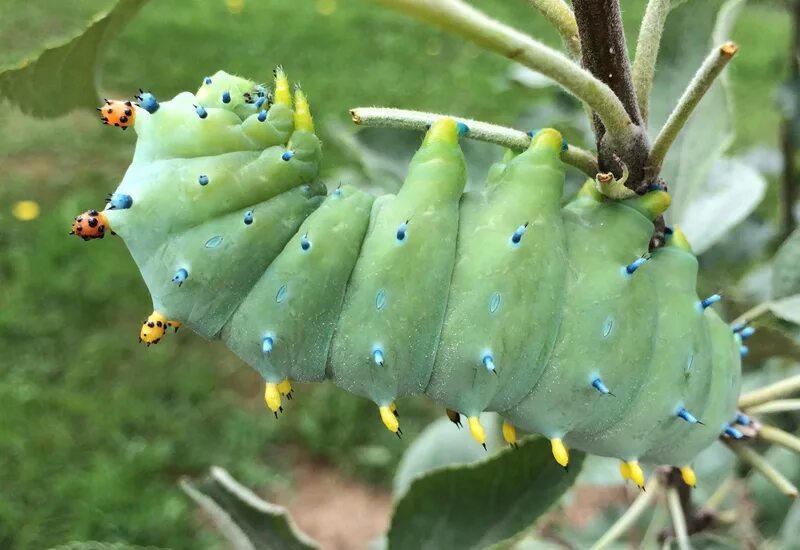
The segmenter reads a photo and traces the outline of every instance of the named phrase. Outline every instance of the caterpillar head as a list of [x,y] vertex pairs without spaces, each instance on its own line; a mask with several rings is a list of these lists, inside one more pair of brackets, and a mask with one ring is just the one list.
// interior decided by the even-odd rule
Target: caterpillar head
[[136,112],[134,107],[131,101],[122,101],[105,99],[105,105],[96,109],[100,112],[104,124],[111,125],[125,129],[133,124],[135,120]]
[[105,212],[99,212],[92,209],[85,212],[74,218],[72,229],[70,233],[87,240],[99,238],[102,239],[105,235],[106,231],[109,227]]

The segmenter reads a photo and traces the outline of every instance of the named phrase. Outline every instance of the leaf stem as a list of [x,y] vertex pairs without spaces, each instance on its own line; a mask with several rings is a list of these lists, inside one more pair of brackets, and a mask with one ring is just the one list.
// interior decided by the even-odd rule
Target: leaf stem
[[632,526],[647,509],[653,500],[661,490],[657,475],[653,475],[645,491],[640,494],[632,504],[625,512],[606,532],[591,548],[591,550],[601,550],[608,547]]
[[753,406],[747,409],[748,414],[765,414],[787,412],[800,410],[800,399],[779,399],[771,401],[755,406]]
[[781,446],[796,453],[800,454],[800,438],[792,434],[775,427],[767,425],[761,425],[758,433],[758,437],[764,440]]
[[562,37],[566,48],[570,54],[575,59],[580,59],[581,53],[580,39],[578,33],[578,29],[574,13],[566,3],[562,0],[529,0],[530,3],[543,14],[548,21],[556,28]]
[[663,162],[667,152],[695,108],[710,88],[717,77],[737,51],[737,46],[730,41],[713,50],[698,70],[681,97],[677,105],[656,138],[650,153],[649,163],[650,167],[660,167]]
[[734,325],[752,322],[753,320],[770,311],[770,307],[773,302],[767,301],[759,304],[748,310],[734,320],[731,324]]
[[632,140],[635,128],[621,101],[607,85],[561,53],[548,47],[529,36],[492,18],[460,0],[371,0],[383,5],[402,11],[419,19],[459,35],[483,47],[501,54],[549,77],[587,104],[597,113],[610,134],[616,140],[626,143]]
[[688,534],[686,520],[677,488],[673,487],[669,487],[667,491],[667,502],[672,520],[676,541],[680,550],[688,550],[690,547],[688,539]]
[[796,498],[798,494],[797,488],[770,463],[765,458],[749,447],[746,442],[734,442],[724,441],[728,448],[744,462],[760,473],[773,485],[784,494],[791,497]]
[[649,0],[641,25],[636,50],[632,71],[632,78],[640,113],[645,124],[648,118],[649,97],[651,92],[659,49],[663,30],[667,16],[670,10],[670,0]]
[[[391,108],[355,108],[350,111],[352,119],[355,124],[370,127],[388,127],[420,131],[425,131],[431,123],[437,119],[448,115]],[[531,138],[524,132],[484,122],[452,116],[455,119],[467,125],[469,131],[466,137],[494,144],[517,151],[525,150],[530,144]],[[562,152],[561,158],[564,162],[577,168],[593,178],[597,173],[597,161],[593,154],[583,149],[569,145],[566,151]]]
[[762,388],[747,393],[740,396],[738,404],[739,408],[745,409],[768,402],[800,390],[800,375],[795,375]]

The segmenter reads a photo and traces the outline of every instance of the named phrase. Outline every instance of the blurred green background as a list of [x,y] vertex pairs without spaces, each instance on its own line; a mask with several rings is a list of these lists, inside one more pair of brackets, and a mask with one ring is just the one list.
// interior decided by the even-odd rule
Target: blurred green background
[[[217,547],[221,541],[197,516],[175,482],[182,476],[203,473],[212,463],[225,467],[244,483],[268,494],[290,494],[298,482],[295,465],[305,462],[334,465],[345,483],[358,481],[386,488],[407,440],[398,441],[382,427],[372,404],[328,386],[301,386],[278,421],[263,407],[261,378],[221,346],[184,331],[147,350],[136,342],[139,326],[151,309],[149,296],[121,240],[112,238],[87,243],[67,236],[72,216],[99,205],[118,183],[132,154],[136,134],[102,127],[94,113],[76,112],[51,120],[31,119],[6,102],[0,111],[0,461],[0,548],[44,548],[75,540],[103,540],[175,548]],[[140,86],[165,99],[182,90],[195,90],[203,76],[221,69],[267,81],[274,66],[281,63],[309,95],[325,146],[324,180],[333,185],[355,164],[332,131],[349,124],[349,107],[379,105],[448,112],[512,126],[534,103],[552,104],[555,92],[550,88],[530,90],[508,80],[511,62],[396,14],[357,0],[151,0],[112,42],[102,64],[102,91],[109,97],[130,97]],[[735,152],[778,147],[780,115],[775,106],[776,91],[787,75],[790,19],[779,2],[750,2],[734,31],[740,52],[730,69],[737,111]],[[0,24],[0,61],[7,61],[40,39],[80,25],[80,15],[97,10],[98,0],[32,3]],[[480,0],[473,4],[557,47],[557,34],[524,2]],[[404,433],[411,437],[439,411],[421,399],[401,403]],[[634,44],[644,1],[623,1],[630,43]],[[41,210],[34,220],[15,218],[13,206],[20,200],[36,201]],[[580,142],[583,134],[573,130],[571,138]]]

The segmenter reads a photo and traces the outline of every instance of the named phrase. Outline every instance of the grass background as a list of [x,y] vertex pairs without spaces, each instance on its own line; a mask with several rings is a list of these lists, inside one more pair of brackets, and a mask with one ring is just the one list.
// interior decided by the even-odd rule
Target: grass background
[[[223,348],[184,331],[147,350],[136,343],[139,325],[150,310],[150,299],[133,263],[119,238],[87,243],[66,236],[72,216],[101,202],[116,186],[132,153],[136,135],[102,127],[92,113],[77,112],[54,120],[33,120],[5,104],[0,112],[0,440],[0,548],[42,548],[73,540],[104,540],[178,548],[214,547],[220,540],[193,520],[192,507],[175,485],[179,476],[200,474],[213,464],[225,467],[246,484],[268,491],[293,484],[287,471],[298,456],[314,456],[331,462],[348,475],[386,486],[405,444],[384,431],[372,404],[326,385],[301,387],[278,422],[262,406],[260,377]],[[281,63],[309,94],[323,139],[329,145],[331,123],[349,124],[348,108],[359,105],[385,105],[455,113],[511,125],[536,95],[507,83],[508,61],[361,0],[309,0],[295,1],[151,0],[110,45],[102,67],[102,86],[109,96],[130,96],[140,86],[166,98],[184,89],[195,90],[203,76],[221,69],[267,80],[274,66]],[[750,2],[733,33],[741,49],[731,68],[735,97],[741,106],[735,148],[741,152],[755,145],[777,146],[779,118],[773,98],[786,73],[790,20],[778,3]],[[0,26],[0,61],[5,62],[37,39],[75,24],[82,10],[96,9],[97,1],[30,4]],[[556,46],[558,37],[526,3],[480,0],[473,3]],[[404,433],[413,436],[436,411],[421,399],[401,403]],[[21,222],[11,215],[12,204],[25,198],[40,203],[42,216],[32,222]],[[634,44],[643,0],[624,0],[630,44]],[[327,145],[324,175],[348,164],[342,151]]]

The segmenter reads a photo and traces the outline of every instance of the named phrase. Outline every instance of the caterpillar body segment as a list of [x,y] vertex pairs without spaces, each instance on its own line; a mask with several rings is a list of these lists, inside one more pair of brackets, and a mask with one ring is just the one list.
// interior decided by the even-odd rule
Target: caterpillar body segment
[[[657,311],[652,273],[643,269],[631,276],[625,272],[625,266],[646,251],[653,228],[651,220],[635,208],[613,202],[601,203],[581,198],[563,209],[566,237],[567,263],[564,304],[555,344],[541,375],[525,398],[503,414],[522,430],[539,432],[551,438],[561,438],[571,447],[583,449],[588,442],[576,434],[578,429],[595,433],[621,420],[647,372],[638,375],[639,369],[646,369],[652,355],[652,339],[639,337],[642,332],[653,334],[656,328]],[[604,395],[593,384],[599,378],[616,396]]]
[[[425,393],[438,402],[471,418],[486,409],[506,410],[520,401],[536,381],[551,350],[562,308],[565,261],[560,206],[564,180],[564,168],[559,157],[561,138],[555,131],[557,139],[545,132],[534,140],[529,150],[509,161],[495,183],[482,194],[466,194],[462,200],[456,263],[434,370]],[[532,304],[526,297],[535,291],[537,298]],[[494,368],[487,368],[488,361]]]
[[[366,396],[382,407],[400,396],[422,393],[428,383],[442,326],[456,251],[459,203],[466,181],[464,158],[458,143],[458,126],[452,119],[443,119],[433,124],[421,147],[412,160],[405,183],[395,198],[381,205],[365,239],[345,296],[345,301],[332,344],[330,366],[333,382],[351,392]],[[397,229],[404,224],[408,227],[403,235]]]
[[[700,415],[710,386],[712,351],[708,327],[703,315],[697,311],[698,298],[696,294],[697,262],[694,255],[674,245],[672,238],[666,246],[655,251],[650,259],[635,272],[633,278],[650,272],[652,277],[659,273],[670,273],[669,277],[658,279],[654,299],[657,305],[658,316],[652,356],[648,364],[638,364],[642,384],[624,416],[605,430],[575,434],[591,442],[593,448],[606,454],[614,454],[626,460],[633,460],[645,457],[652,447],[671,441],[674,447],[679,447],[679,438],[686,437],[689,430],[703,431],[712,441],[720,432],[700,423],[690,427],[677,414],[682,409]],[[669,464],[683,464],[679,458],[665,461]],[[666,446],[660,455],[670,452],[670,446]]]
[[434,122],[410,165],[407,179],[397,195],[374,197],[346,184],[329,192],[317,181],[321,151],[306,97],[277,70],[274,103],[263,85],[219,72],[204,80],[200,90],[161,103],[143,94],[131,123],[139,137],[133,162],[105,210],[92,216],[123,237],[143,275],[156,309],[139,332],[144,343],[154,343],[182,322],[206,338],[219,338],[264,377],[266,406],[277,415],[292,392],[290,381],[331,381],[376,403],[381,421],[391,432],[401,435],[395,399],[424,392],[445,407],[453,423],[465,422],[479,444],[486,440],[480,412],[497,411],[504,419],[504,438],[512,445],[520,432],[538,432],[550,438],[554,459],[567,468],[571,448],[619,458],[623,475],[643,487],[642,463],[656,462],[684,468],[733,421],[739,391],[741,334],[733,332],[715,313],[712,300],[700,300],[695,290],[697,262],[680,230],[674,230],[663,248],[647,254],[654,219],[668,207],[669,195],[660,191],[615,202],[602,196],[590,179],[573,200],[561,207],[565,171],[559,156],[563,141],[556,130],[540,130],[525,153],[508,152],[489,172],[485,190],[463,194],[467,174],[458,139],[466,127],[446,117]]
[[[267,382],[275,383],[288,378],[309,381],[324,380],[330,343],[339,317],[347,284],[358,257],[370,217],[373,197],[351,186],[344,186],[327,197],[322,205],[309,216],[252,288],[230,320],[222,336],[227,345],[240,357],[259,371]],[[272,338],[273,344],[269,353],[264,353],[263,338]]]

